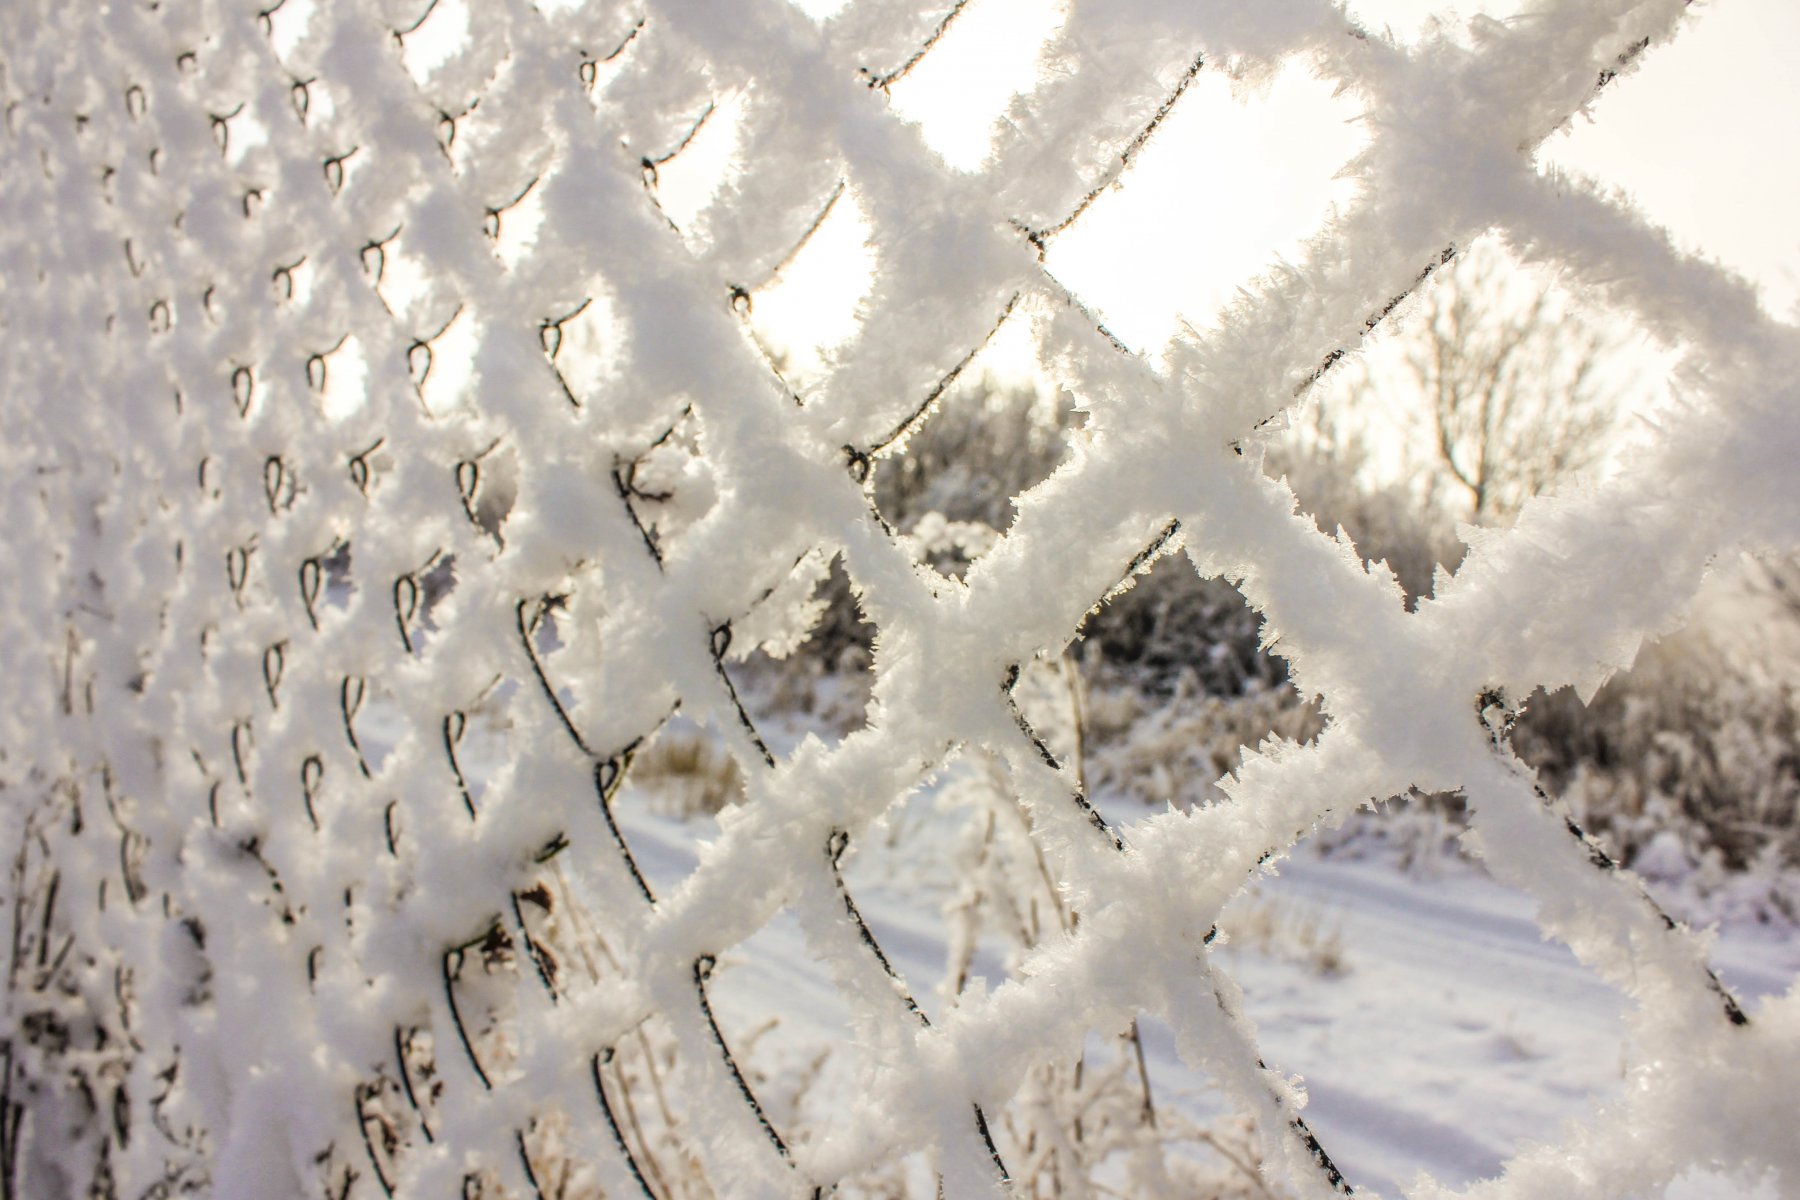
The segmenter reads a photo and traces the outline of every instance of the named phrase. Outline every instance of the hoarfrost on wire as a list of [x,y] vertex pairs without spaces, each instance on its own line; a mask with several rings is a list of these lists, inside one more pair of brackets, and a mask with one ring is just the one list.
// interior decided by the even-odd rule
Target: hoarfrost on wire
[[[1304,1196],[1349,1189],[1301,1115],[1302,1089],[1266,1068],[1209,944],[1217,915],[1263,864],[1378,797],[1461,789],[1489,870],[1537,898],[1539,925],[1632,999],[1630,1084],[1618,1101],[1465,1195],[1640,1196],[1708,1163],[1800,1181],[1789,1116],[1800,1065],[1800,997],[1771,998],[1747,1014],[1712,976],[1697,945],[1544,798],[1505,741],[1512,705],[1538,687],[1593,689],[1675,621],[1718,555],[1796,546],[1800,344],[1737,277],[1691,256],[1597,184],[1534,165],[1534,148],[1692,19],[1681,0],[1567,0],[1409,44],[1363,28],[1328,1],[1071,0],[980,161],[950,166],[889,103],[966,5],[498,3],[336,0],[100,7],[22,0],[0,14],[0,412],[4,412],[0,768],[13,903],[0,1142],[27,1192],[73,1195],[101,1172],[128,1193],[467,1195],[470,1179],[528,1195],[552,1159],[611,1194],[647,1190],[644,1136],[615,1116],[619,1056],[650,1018],[676,1045],[673,1086],[701,1162],[737,1194],[812,1194],[860,1171],[924,1151],[950,1196],[1005,1194],[1007,1173],[986,1125],[1038,1067],[1148,1012],[1256,1123],[1267,1171]],[[1687,407],[1605,488],[1531,504],[1411,613],[1390,574],[1314,528],[1240,450],[1460,247],[1490,229],[1524,262],[1548,267],[1683,352]],[[1159,363],[1128,351],[1046,265],[1200,71],[1266,81],[1296,61],[1363,105],[1368,140],[1347,168],[1356,192],[1318,233]],[[1063,651],[1089,609],[1157,555],[1236,582],[1327,724],[1313,743],[1266,742],[1206,806],[1117,826],[1095,811],[1013,703],[1020,666]],[[1013,979],[925,1022],[861,920],[839,867],[879,817],[947,760],[995,755],[1079,924],[1038,948]],[[1072,460],[1017,500],[1018,518],[957,581],[927,568],[869,506],[870,461],[899,451],[967,357],[1006,322],[1029,322],[1041,359],[1090,415]],[[787,913],[851,1011],[855,1094],[804,1145],[783,1140],[740,1071],[707,1002],[712,963]],[[789,649],[819,612],[812,589],[836,557],[877,633],[866,727],[775,755],[744,710],[730,667],[747,648]],[[724,740],[746,787],[678,887],[651,886],[610,808],[635,755],[677,714]],[[796,382],[755,310],[843,203],[865,229],[872,279]],[[734,146],[711,195],[659,202],[684,150],[714,136]]]

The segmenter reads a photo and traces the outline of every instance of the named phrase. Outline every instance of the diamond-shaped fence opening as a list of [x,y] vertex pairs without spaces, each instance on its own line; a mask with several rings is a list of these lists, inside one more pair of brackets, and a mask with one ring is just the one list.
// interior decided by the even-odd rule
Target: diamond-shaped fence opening
[[1629,316],[1571,292],[1546,271],[1523,267],[1497,235],[1488,232],[1443,258],[1382,320],[1356,361],[1332,368],[1293,409],[1262,427],[1248,448],[1261,455],[1264,472],[1292,488],[1301,508],[1324,532],[1348,537],[1366,563],[1386,563],[1413,602],[1433,592],[1439,570],[1455,571],[1470,542],[1456,531],[1463,522],[1505,525],[1530,498],[1550,491],[1575,492],[1617,472],[1673,403],[1668,372],[1679,356],[1647,339]]
[[[1205,53],[1168,69],[1177,81],[1169,99],[1121,152],[1115,176],[1050,228],[1038,230],[1047,270],[1092,309],[1123,342],[1154,357],[1183,324],[1207,328],[1259,275],[1305,256],[1307,241],[1356,200],[1357,182],[1346,168],[1367,143],[1357,103],[1294,60],[1272,63],[1224,58]],[[1129,277],[1117,268],[1122,261],[1139,264]]]
[[785,758],[812,736],[831,744],[868,724],[875,628],[861,614],[854,586],[838,557],[818,548],[799,559],[787,577],[776,584],[736,626],[726,657],[739,700],[753,725],[764,732],[778,758]]
[[870,502],[885,524],[910,540],[919,560],[942,574],[962,578],[970,564],[994,547],[1017,516],[1016,498],[1042,482],[1069,460],[1083,420],[1063,394],[1039,389],[1030,382],[1001,380],[989,376],[959,385],[949,379],[877,449],[870,473]]
[[[1796,1068],[1787,1000],[1740,1006],[1684,932],[1544,790],[1510,746],[1520,697],[1571,685],[1587,696],[1675,619],[1719,554],[1794,547],[1792,330],[1767,320],[1749,289],[1594,188],[1537,172],[1534,148],[1689,21],[1675,2],[1569,0],[1453,38],[1393,42],[1331,3],[1065,3],[1009,27],[998,3],[473,3],[461,0],[212,1],[104,9],[25,3],[0,16],[0,291],[6,708],[0,727],[14,930],[0,1048],[0,1178],[9,1194],[450,1195],[1038,1195],[1092,1183],[1145,1196],[1277,1184],[1318,1196],[1355,1188],[1293,1082],[1262,1057],[1215,943],[1222,909],[1258,868],[1384,796],[1457,791],[1493,876],[1535,898],[1539,926],[1630,999],[1630,1087],[1615,1110],[1511,1156],[1484,1196],[1643,1195],[1701,1163],[1796,1173],[1784,1102]],[[1260,472],[1254,441],[1473,237],[1492,228],[1527,263],[1560,270],[1690,356],[1695,393],[1630,468],[1597,490],[1528,505],[1421,601],[1294,511],[1294,493]],[[1309,239],[1245,258],[1237,300],[1150,362],[1104,323],[1116,303],[1058,271],[1057,248],[1125,202],[1202,75],[1220,69],[1251,83],[1303,70],[1354,101],[1366,139],[1339,207]],[[1070,641],[1142,569],[1190,570],[1276,648],[1239,671],[1307,697],[1200,802],[1143,817],[1083,778]],[[1013,314],[1031,314],[1041,370],[1086,413],[1079,454],[1021,476],[1015,516],[950,580],[880,510],[882,459],[944,417],[945,386]],[[746,656],[806,638],[818,583],[834,560],[871,628],[865,719],[834,737],[776,739],[757,716]],[[856,859],[922,787],[991,844],[935,915],[962,950],[923,1004],[888,893],[861,907]],[[816,964],[855,1034],[832,1051],[853,1086],[809,1105],[729,1002],[732,962]],[[665,818],[615,808],[685,736],[732,786],[663,888],[640,869]],[[953,165],[906,107],[967,38],[1007,49]],[[1219,1089],[1236,1123],[1195,1129],[1154,1105],[1145,1029]],[[841,289],[825,318],[771,318],[784,277],[816,266]],[[984,955],[1005,954],[1005,979],[971,987]]]
[[[1795,201],[1796,181],[1784,155],[1766,153],[1773,115],[1793,106],[1793,82],[1767,65],[1794,28],[1795,14],[1779,5],[1756,3],[1721,11],[1676,42],[1648,49],[1642,70],[1620,78],[1594,105],[1590,120],[1578,118],[1541,145],[1536,156],[1541,171],[1588,176],[1630,193],[1631,203],[1670,231],[1678,245],[1722,262],[1751,280],[1767,313],[1792,324],[1800,283],[1784,249],[1792,243],[1784,217]],[[1670,81],[1718,70],[1719,86],[1702,89],[1676,104]],[[1728,206],[1730,221],[1708,221],[1707,214]]]

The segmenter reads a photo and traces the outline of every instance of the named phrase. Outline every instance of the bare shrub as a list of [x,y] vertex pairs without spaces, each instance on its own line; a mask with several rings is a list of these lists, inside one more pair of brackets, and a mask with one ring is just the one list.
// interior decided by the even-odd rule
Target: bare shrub
[[[1576,818],[1606,836],[1629,866],[1666,830],[1678,835],[1693,866],[1714,855],[1730,870],[1743,870],[1771,851],[1788,864],[1800,864],[1800,721],[1792,691],[1733,660],[1702,627],[1647,647],[1632,670],[1613,679],[1585,706],[1569,689],[1532,698],[1518,724],[1514,744],[1553,791],[1564,796]],[[1675,871],[1678,863],[1658,861],[1653,871]]]

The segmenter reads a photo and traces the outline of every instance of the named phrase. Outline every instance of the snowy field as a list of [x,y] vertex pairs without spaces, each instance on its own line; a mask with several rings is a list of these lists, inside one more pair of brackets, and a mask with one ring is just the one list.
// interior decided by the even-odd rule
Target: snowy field
[[[1565,1122],[1590,1116],[1619,1092],[1632,1051],[1621,1019],[1626,1000],[1534,925],[1530,898],[1495,883],[1474,862],[1448,855],[1405,866],[1381,843],[1365,839],[1329,855],[1303,850],[1248,887],[1228,910],[1215,960],[1243,990],[1266,1057],[1279,1071],[1304,1078],[1307,1120],[1361,1194],[1402,1195],[1420,1171],[1451,1187],[1493,1176],[1522,1143],[1557,1140]],[[848,1069],[825,1052],[848,1039],[847,1014],[825,964],[811,957],[796,923],[787,915],[723,960],[712,991],[728,1039],[744,1045],[771,1113],[792,1123],[828,1114]],[[884,838],[864,840],[845,878],[885,950],[930,1015],[941,1012],[947,947],[942,906],[953,895],[949,841],[966,814],[936,803],[928,790],[890,813]],[[1716,931],[1711,962],[1749,1009],[1800,981],[1800,939],[1793,929],[1740,923]],[[627,838],[660,893],[679,886],[715,825],[709,817],[675,820],[629,792],[619,802]],[[1146,1021],[1142,1033],[1156,1101],[1208,1122],[1223,1115],[1206,1079],[1181,1062],[1165,1029]],[[1720,1176],[1689,1175],[1665,1193],[1674,1200],[1774,1199],[1773,1189]],[[1009,962],[1008,946],[984,941],[975,970],[993,988],[1030,962]],[[1089,1042],[1095,1061],[1118,1057],[1096,1037]]]

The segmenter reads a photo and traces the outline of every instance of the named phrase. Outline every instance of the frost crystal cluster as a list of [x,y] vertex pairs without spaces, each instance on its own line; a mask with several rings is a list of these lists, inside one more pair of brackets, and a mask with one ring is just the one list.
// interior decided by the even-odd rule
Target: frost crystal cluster
[[[982,169],[951,169],[888,96],[980,0],[866,0],[821,17],[785,0],[110,0],[13,0],[0,11],[0,679],[0,773],[11,941],[0,1056],[0,1151],[9,1196],[674,1195],[677,1168],[655,1132],[678,1121],[695,1165],[725,1195],[810,1195],[915,1154],[953,1197],[1008,1194],[991,1124],[1036,1068],[1150,1013],[1256,1122],[1267,1172],[1301,1196],[1352,1190],[1303,1119],[1299,1084],[1266,1068],[1209,946],[1220,909],[1265,862],[1376,797],[1461,789],[1490,871],[1538,898],[1540,925],[1633,999],[1633,1054],[1620,1100],[1470,1193],[1505,1198],[1644,1196],[1696,1164],[1773,1169],[1800,1188],[1793,1116],[1800,1014],[1792,995],[1745,1013],[1710,974],[1700,949],[1544,797],[1506,743],[1510,698],[1568,685],[1590,690],[1676,620],[1714,557],[1794,544],[1800,525],[1800,341],[1735,278],[1693,257],[1600,188],[1537,169],[1535,147],[1684,22],[1682,0],[1560,0],[1409,48],[1324,0],[1072,0],[1039,83],[1014,99]],[[1472,238],[1488,231],[1684,351],[1688,403],[1612,484],[1532,505],[1410,612],[1392,576],[1313,526],[1240,449]],[[1367,109],[1356,203],[1160,365],[1125,350],[1043,264],[1201,70],[1254,79],[1298,58]],[[1207,807],[1109,824],[1014,702],[1021,665],[1062,652],[1089,611],[1157,557],[1237,583],[1326,725],[1314,742],[1265,742]],[[1017,978],[927,1020],[859,912],[844,870],[874,821],[960,753],[998,756],[1076,925],[1032,954]],[[870,506],[869,472],[925,423],[970,353],[1015,320],[1090,418],[1069,462],[1018,500],[1017,522],[957,580],[927,568]],[[804,1143],[783,1136],[708,1003],[715,963],[779,916],[795,919],[849,1008],[854,1090]],[[834,556],[878,633],[866,727],[776,755],[746,713],[730,673],[745,654],[803,640]],[[747,787],[678,889],[653,887],[612,808],[635,756],[676,714],[723,739]],[[851,334],[801,377],[757,335],[755,303],[837,203],[866,220],[874,274]],[[715,195],[682,208],[669,190],[683,153],[729,107],[737,147]],[[657,1105],[644,1098],[646,1020],[667,1040]]]

